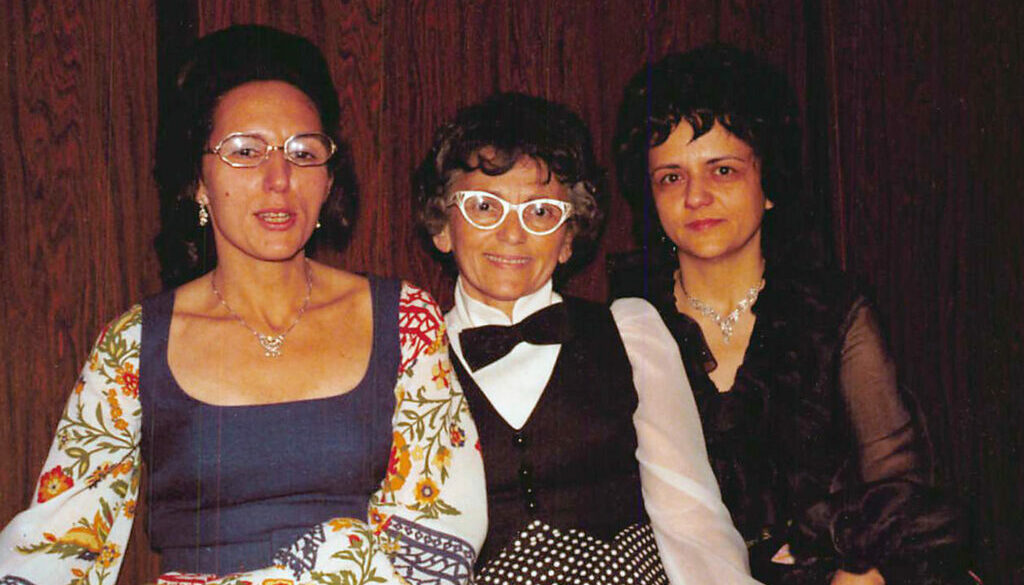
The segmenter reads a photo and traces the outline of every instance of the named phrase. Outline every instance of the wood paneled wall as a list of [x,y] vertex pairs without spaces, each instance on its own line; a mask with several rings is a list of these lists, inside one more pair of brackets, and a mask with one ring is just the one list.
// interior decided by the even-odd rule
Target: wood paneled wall
[[970,519],[968,528],[976,560],[990,582],[1024,584],[1024,432],[1018,422],[1024,418],[1024,348],[1021,341],[1024,324],[1024,200],[1018,195],[1024,183],[1021,140],[1024,90],[1024,9],[1020,3],[925,0],[909,2],[828,1],[823,6],[829,106],[832,113],[829,136],[835,233],[844,266],[873,285],[889,331],[903,382],[917,394],[928,418],[943,478],[955,488]]
[[[1020,140],[1022,84],[1021,34],[1024,12],[1013,0],[987,2],[790,0],[606,0],[602,1],[376,0],[116,2],[5,2],[2,15],[0,137],[2,279],[0,295],[2,370],[0,444],[0,524],[27,504],[67,392],[101,324],[161,286],[151,242],[157,231],[158,205],[150,174],[161,75],[181,46],[197,36],[235,23],[263,23],[305,35],[325,50],[343,105],[343,133],[352,146],[360,183],[360,211],[350,247],[323,258],[346,268],[404,277],[429,287],[446,303],[451,285],[417,240],[410,210],[410,173],[428,147],[434,128],[461,107],[498,90],[526,90],[576,107],[592,128],[600,157],[611,172],[610,141],[621,87],[646,59],[716,39],[755,49],[789,73],[806,111],[808,174],[821,231],[838,262],[873,286],[889,328],[903,380],[918,395],[929,418],[943,477],[963,500],[978,566],[991,583],[1024,583],[1022,432],[1017,423],[1024,415],[1022,332],[1024,328],[1024,206]],[[139,521],[121,583],[143,583],[154,575],[155,562]],[[615,197],[601,253],[632,248],[628,208]],[[570,291],[600,300],[606,293],[601,256],[569,284]]]

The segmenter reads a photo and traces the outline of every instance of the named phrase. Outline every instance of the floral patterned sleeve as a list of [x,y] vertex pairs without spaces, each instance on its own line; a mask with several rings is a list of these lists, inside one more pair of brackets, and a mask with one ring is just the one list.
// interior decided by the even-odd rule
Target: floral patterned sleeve
[[141,307],[136,306],[110,324],[99,337],[80,375],[58,424],[56,435],[35,490],[30,508],[15,517],[0,534],[0,585],[94,585],[115,583],[132,526],[139,483],[141,407],[138,398],[138,373],[141,331]]
[[162,583],[216,583],[224,585],[294,585],[307,583],[349,585],[376,583],[456,585],[471,583],[473,562],[486,533],[486,499],[483,466],[477,435],[465,399],[451,372],[443,316],[428,292],[404,283],[399,303],[399,327],[401,350],[393,425],[393,439],[387,474],[370,500],[366,519],[336,518],[314,528],[275,556],[275,566],[211,581],[201,576],[164,575]]

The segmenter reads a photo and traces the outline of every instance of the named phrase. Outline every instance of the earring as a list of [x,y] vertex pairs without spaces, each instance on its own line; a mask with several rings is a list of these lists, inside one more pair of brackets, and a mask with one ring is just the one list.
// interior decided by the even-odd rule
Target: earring
[[315,229],[319,229],[323,226],[321,226],[321,223],[318,219],[315,225]]
[[209,222],[209,213],[205,204],[199,204],[198,219],[198,225],[201,227],[205,227]]
[[671,250],[671,253],[674,254],[678,251],[677,245],[664,233],[659,236],[660,243],[663,248]]

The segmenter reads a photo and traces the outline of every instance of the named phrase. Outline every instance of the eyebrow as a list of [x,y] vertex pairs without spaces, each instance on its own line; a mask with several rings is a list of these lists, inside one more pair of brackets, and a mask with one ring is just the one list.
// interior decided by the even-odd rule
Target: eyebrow
[[[716,156],[703,162],[704,165],[713,165],[728,160],[733,160],[745,163],[751,162],[751,159],[739,155],[725,154],[727,155]],[[661,170],[670,169],[683,169],[682,165],[672,162],[668,163],[665,163],[649,169],[649,173],[653,173]]]
[[727,160],[733,160],[742,162],[747,163],[751,161],[748,158],[737,155],[723,155],[705,161],[705,164],[708,165],[715,164]]
[[681,165],[674,163],[665,163],[667,164],[662,164],[655,167],[650,168],[649,172],[653,173],[654,172],[665,169],[678,169],[682,168]]
[[[561,200],[556,195],[552,194],[536,193],[525,195],[526,198],[520,203],[524,203],[541,199]],[[494,190],[480,189],[463,189],[459,191],[478,192],[482,192],[491,194],[511,203],[506,193]]]

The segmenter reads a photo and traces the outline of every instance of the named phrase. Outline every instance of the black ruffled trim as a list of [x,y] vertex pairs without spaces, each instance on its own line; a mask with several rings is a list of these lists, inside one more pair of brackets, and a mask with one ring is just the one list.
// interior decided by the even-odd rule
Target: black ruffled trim
[[[857,309],[867,302],[858,285],[841,273],[794,273],[768,268],[766,285],[753,309],[757,319],[751,341],[731,392],[719,394],[706,376],[707,364],[714,364],[697,324],[675,310],[673,274],[675,266],[635,253],[609,258],[611,297],[640,296],[656,306],[680,347],[701,416],[712,465],[735,523],[750,546],[753,575],[767,583],[826,584],[837,569],[861,573],[875,566],[885,576],[887,585],[957,583],[966,576],[955,514],[938,493],[930,487],[905,480],[857,486],[854,438],[838,388],[839,352]],[[784,567],[769,561],[781,543],[789,543],[798,564]]]

